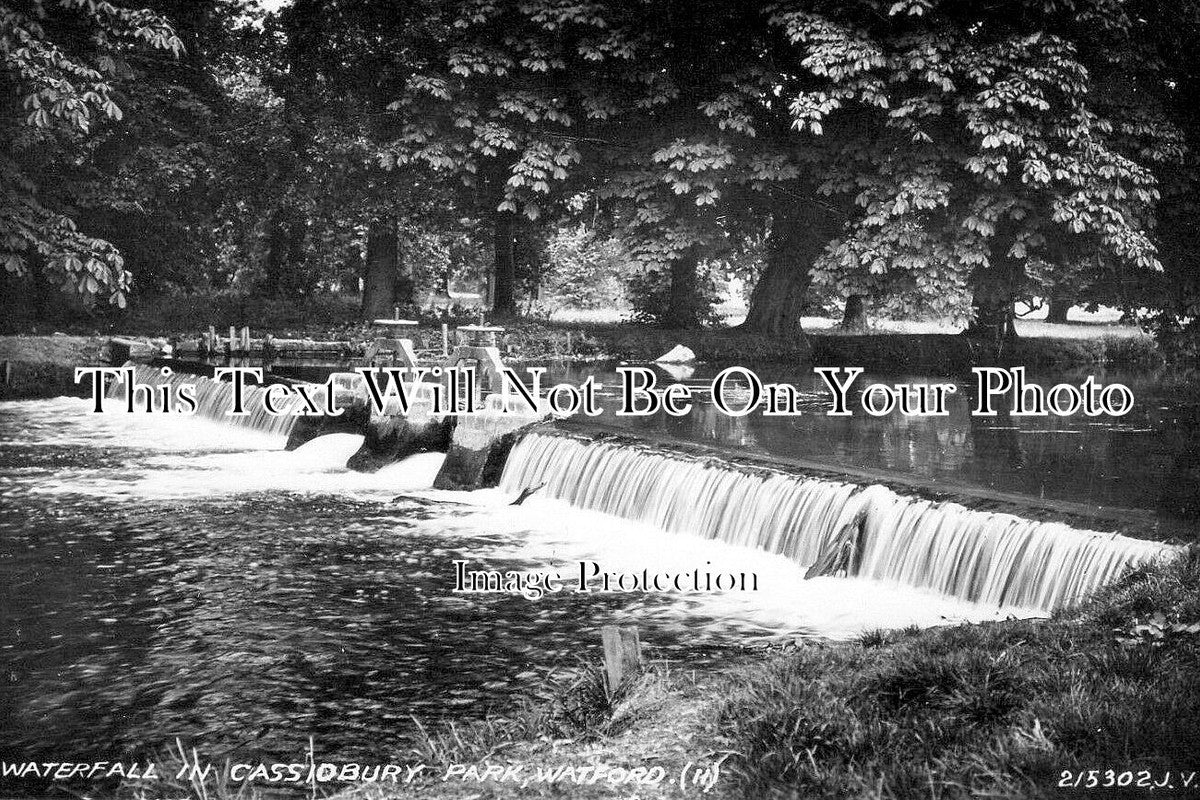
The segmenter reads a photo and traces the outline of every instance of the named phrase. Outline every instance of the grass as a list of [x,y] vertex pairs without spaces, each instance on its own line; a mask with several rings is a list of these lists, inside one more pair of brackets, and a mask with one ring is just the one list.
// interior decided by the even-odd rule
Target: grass
[[444,723],[428,726],[417,722],[419,734],[410,752],[397,754],[393,760],[429,765],[416,782],[397,785],[361,784],[336,795],[339,800],[378,800],[388,798],[570,797],[593,798],[676,796],[669,778],[652,787],[621,792],[606,781],[576,783],[565,777],[556,783],[533,780],[527,785],[512,782],[444,780],[449,765],[522,764],[525,776],[598,764],[629,768],[651,764],[664,767],[666,774],[676,775],[686,763],[681,743],[690,740],[703,719],[694,712],[704,693],[700,686],[666,667],[650,668],[615,692],[610,690],[598,666],[586,666],[553,674],[534,697],[526,698],[513,713],[467,724]]
[[[812,335],[799,342],[746,333],[735,329],[669,330],[623,322],[621,310],[577,311],[564,310],[549,321],[522,319],[505,322],[501,353],[509,361],[538,361],[562,358],[581,360],[652,360],[681,343],[693,349],[699,361],[714,364],[751,363],[853,365],[880,372],[964,374],[972,367],[992,363],[1054,369],[1089,366],[1156,367],[1164,361],[1154,339],[1132,327],[1111,324],[1111,313],[1066,326],[1022,319],[1017,325],[1022,335],[998,352],[950,332],[952,328],[938,324],[880,320],[869,335],[843,334],[832,319],[806,318],[803,325]],[[250,299],[228,293],[212,292],[168,298],[145,298],[123,319],[76,319],[63,325],[8,319],[2,327],[29,333],[55,331],[56,336],[0,336],[0,361],[10,362],[0,397],[11,398],[77,393],[70,365],[97,362],[105,334],[195,338],[212,323],[222,336],[229,326],[250,323],[254,336],[267,332],[279,338],[311,338],[342,341],[370,341],[381,332],[358,319],[358,302],[350,296],[322,296],[304,305]],[[442,326],[480,321],[476,308],[459,308],[455,319],[424,317],[420,328],[410,334],[422,357],[441,354]],[[725,308],[729,324],[740,321],[736,308]],[[93,334],[89,336],[58,336],[59,331]]]
[[[157,765],[159,777],[155,779],[135,779],[124,781],[115,793],[115,797],[125,800],[146,800],[163,797],[194,798],[198,800],[256,800],[263,796],[261,789],[247,781],[237,782],[230,778],[230,762],[209,765],[194,748],[187,748],[180,739],[176,739],[175,747],[150,760]],[[306,758],[312,761],[312,742]]]
[[[1070,339],[1089,339],[1105,336],[1124,338],[1150,338],[1139,326],[1119,323],[1119,314],[1110,309],[1088,312],[1075,309],[1068,324],[1049,323],[1043,318],[1028,317],[1016,319],[1016,329],[1019,336]],[[627,321],[630,312],[617,308],[591,309],[560,308],[554,311],[549,318],[550,323],[560,325],[607,326],[619,325]],[[962,326],[936,321],[919,321],[888,319],[873,319],[867,334],[956,334],[962,331]],[[840,318],[811,316],[801,318],[801,329],[811,334],[840,333]],[[746,307],[730,303],[718,306],[718,312],[727,326],[736,326],[745,319]]]
[[577,669],[551,673],[534,696],[521,699],[516,711],[502,717],[492,717],[481,722],[464,725],[447,724],[428,728],[414,717],[419,734],[409,755],[423,763],[444,765],[452,763],[478,763],[519,742],[549,739],[577,743],[588,742],[619,733],[630,718],[623,708],[635,695],[645,694],[647,681],[632,682],[616,692],[608,688],[603,672],[597,665],[585,665]]
[[[1200,555],[1194,549],[1174,564],[1141,569],[1082,607],[1045,621],[1015,621],[890,634],[870,632],[858,644],[802,648],[796,655],[773,659],[746,672],[718,711],[718,727],[737,756],[729,764],[743,797],[1026,797],[1058,795],[1062,770],[1150,770],[1157,781],[1166,770],[1200,770],[1200,635],[1181,631],[1200,618]],[[1179,632],[1130,638],[1139,622],[1156,613],[1176,622]],[[1123,796],[1118,787],[1104,796]]]
[[[1064,324],[1047,322],[1043,319],[1027,317],[1016,319],[1015,325],[1018,336],[1023,337],[1069,339],[1089,339],[1107,336],[1121,338],[1150,338],[1139,326],[1120,323],[1118,315],[1108,308],[1094,313],[1075,311],[1070,322]],[[956,334],[962,332],[962,326],[936,321],[920,321],[880,319],[871,321],[868,334]],[[802,328],[811,334],[840,333],[840,319],[826,317],[802,317]]]
[[[1043,620],[867,632],[858,641],[835,644],[809,641],[763,652],[735,653],[714,667],[695,671],[655,667],[621,697],[608,696],[595,670],[547,683],[545,692],[514,715],[462,726],[442,725],[427,730],[414,755],[432,764],[475,763],[662,765],[671,780],[635,791],[642,798],[699,796],[696,787],[679,788],[674,778],[686,763],[721,764],[710,798],[1007,798],[1091,796],[1085,788],[1059,788],[1065,770],[1097,780],[1154,780],[1170,775],[1179,797],[1195,796],[1200,780],[1200,624],[1200,551],[1194,548],[1174,562],[1141,568],[1085,604]],[[443,782],[437,769],[432,780],[404,787],[356,786],[345,798],[586,797],[628,796],[608,787],[479,785]],[[1146,790],[1133,786],[1102,789],[1104,797],[1144,796]],[[1185,774],[1197,770],[1192,792],[1180,791]]]

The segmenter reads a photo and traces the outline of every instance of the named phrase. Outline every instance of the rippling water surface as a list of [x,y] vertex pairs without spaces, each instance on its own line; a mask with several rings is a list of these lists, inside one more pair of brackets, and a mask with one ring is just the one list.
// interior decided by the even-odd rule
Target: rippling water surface
[[[637,623],[653,658],[703,659],[720,646],[764,637],[816,634],[842,637],[870,627],[993,617],[998,613],[907,590],[836,579],[802,580],[802,569],[783,558],[686,536],[673,536],[534,497],[519,507],[499,492],[451,493],[428,490],[442,456],[425,454],[367,476],[341,466],[362,440],[354,435],[328,435],[288,454],[278,441],[191,418],[89,413],[84,400],[0,403],[0,756],[27,759],[144,754],[182,738],[212,753],[233,752],[295,757],[313,740],[327,758],[387,757],[402,749],[416,719],[475,718],[508,706],[550,670],[598,658],[598,628],[605,623]],[[612,570],[717,568],[758,574],[760,592],[722,595],[556,594],[535,602],[519,596],[454,594],[453,560],[466,559],[475,569],[560,569],[568,574],[579,560],[595,560]]]

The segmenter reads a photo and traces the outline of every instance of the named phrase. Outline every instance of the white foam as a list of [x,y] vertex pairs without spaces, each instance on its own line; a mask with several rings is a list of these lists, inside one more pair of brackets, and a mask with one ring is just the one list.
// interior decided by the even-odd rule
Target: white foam
[[[475,506],[478,512],[461,518],[428,520],[418,526],[426,533],[488,540],[489,550],[473,557],[472,569],[488,570],[490,561],[507,564],[514,560],[528,564],[528,571],[560,571],[576,579],[579,561],[597,562],[605,572],[681,573],[698,568],[716,573],[756,573],[759,591],[645,595],[646,602],[618,614],[614,621],[634,623],[656,615],[672,618],[687,617],[696,627],[727,631],[731,628],[759,636],[774,637],[807,634],[843,640],[873,629],[947,624],[1041,615],[1031,610],[985,607],[922,589],[869,580],[826,577],[804,580],[804,568],[784,556],[687,534],[669,533],[646,524],[572,507],[560,501],[532,496],[519,506],[510,506],[511,495],[494,490],[468,493],[436,492],[430,496]],[[536,602],[556,602],[553,596]]]

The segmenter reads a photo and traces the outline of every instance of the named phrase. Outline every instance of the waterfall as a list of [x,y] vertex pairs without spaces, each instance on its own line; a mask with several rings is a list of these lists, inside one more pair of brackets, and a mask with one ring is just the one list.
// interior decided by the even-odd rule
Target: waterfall
[[[304,403],[296,396],[275,397],[275,407],[288,413],[274,415],[267,412],[262,399],[265,389],[257,386],[245,386],[243,393],[243,406],[247,413],[243,415],[232,415],[228,413],[233,406],[233,387],[231,383],[193,374],[179,373],[164,376],[159,368],[136,364],[134,368],[134,386],[154,387],[154,407],[159,410],[162,406],[159,386],[169,386],[169,396],[174,397],[181,385],[194,384],[197,408],[194,414],[239,427],[243,427],[287,437],[298,418],[292,412]],[[111,399],[124,398],[126,390],[121,379],[115,379],[108,388],[106,396]],[[136,409],[145,410],[145,391],[138,390],[134,399]]]
[[861,520],[855,576],[926,588],[981,604],[1047,611],[1075,602],[1132,567],[1175,552],[1171,545],[1117,535],[1076,529],[1062,523],[1033,521],[1009,514],[971,510],[959,504],[900,495],[881,485],[864,486],[761,469],[738,468],[712,459],[692,459],[625,444],[583,441],[553,434],[530,433],[513,447],[501,480],[501,489],[513,493],[545,483],[542,493],[579,507],[647,523],[673,533],[686,533],[781,554],[806,567],[814,563],[826,545],[852,521]]

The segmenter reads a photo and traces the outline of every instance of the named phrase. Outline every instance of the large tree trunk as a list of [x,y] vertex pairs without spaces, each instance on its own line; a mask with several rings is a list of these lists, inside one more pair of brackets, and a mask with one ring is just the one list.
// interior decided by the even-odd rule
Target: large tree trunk
[[697,274],[699,263],[698,254],[694,248],[690,248],[679,257],[671,262],[669,272],[670,283],[667,296],[668,305],[661,323],[666,328],[696,329],[702,326],[702,308],[704,301],[699,295],[698,278]]
[[836,236],[841,221],[832,211],[810,203],[803,205],[782,206],[775,212],[768,239],[763,272],[752,292],[746,319],[740,327],[745,331],[786,340],[802,338],[801,320],[807,292],[811,281],[810,268],[830,240]]
[[292,267],[290,260],[291,254],[294,250],[292,243],[294,236],[292,230],[293,226],[289,209],[283,206],[275,208],[267,222],[267,249],[265,263],[263,289],[267,295],[283,294],[289,281],[289,272]]
[[362,309],[363,319],[390,318],[395,304],[398,278],[398,245],[394,223],[390,220],[376,220],[368,229]]
[[782,252],[772,248],[767,253],[763,272],[756,283],[751,295],[747,316],[741,327],[743,330],[775,338],[790,339],[802,337],[801,320],[806,295],[811,280],[809,269],[810,264],[794,261]]
[[973,299],[974,319],[964,333],[969,337],[999,348],[1007,341],[1016,337],[1014,299],[1018,281],[1021,275],[1021,266],[1009,259],[1003,258],[988,269],[978,269],[974,276]]
[[496,316],[503,317],[515,316],[517,311],[515,299],[516,270],[515,251],[515,215],[508,211],[494,211],[493,216],[493,230],[494,238],[493,311]]
[[973,305],[975,316],[965,332],[968,337],[992,344],[998,345],[1017,336],[1014,324],[1015,316],[1012,298],[1009,293],[994,285],[976,286],[973,298]]
[[304,180],[299,168],[305,159],[313,134],[309,111],[313,101],[316,78],[316,63],[313,55],[319,44],[322,29],[320,17],[321,0],[297,0],[282,12],[283,25],[286,35],[287,74],[277,88],[282,95],[284,123],[288,130],[290,145],[279,161],[274,182],[280,197],[268,223],[268,247],[264,290],[271,294],[302,295],[311,289],[312,278],[301,273],[307,234],[303,212],[289,196],[289,187]]
[[1047,322],[1062,324],[1068,323],[1068,313],[1073,304],[1070,298],[1065,296],[1052,294],[1050,298],[1047,318]]
[[861,332],[867,330],[867,319],[865,307],[865,299],[863,295],[853,294],[847,297],[843,317],[840,326],[842,330],[853,332]]
[[396,283],[393,294],[394,305],[405,307],[415,307],[417,303],[415,278],[411,262],[404,257],[399,244],[397,228],[397,221],[390,218],[388,223],[397,236],[396,275]]
[[344,249],[344,260],[338,285],[338,290],[343,293],[351,293],[356,292],[360,289],[359,279],[365,277],[365,272],[361,247],[356,241]]

